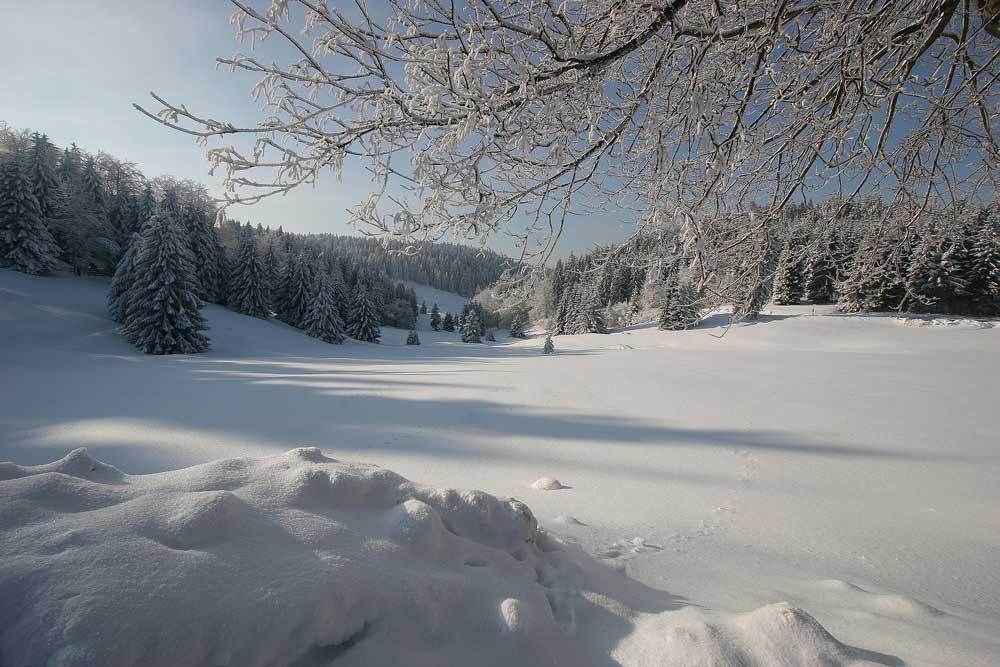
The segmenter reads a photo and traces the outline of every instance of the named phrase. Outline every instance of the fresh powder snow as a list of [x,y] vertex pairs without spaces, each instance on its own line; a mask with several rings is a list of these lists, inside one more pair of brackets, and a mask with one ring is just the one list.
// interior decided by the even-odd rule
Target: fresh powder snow
[[[665,332],[644,324],[601,335],[560,336],[556,356],[542,355],[543,337],[463,345],[458,333],[421,331],[422,346],[406,346],[407,331],[383,327],[381,342],[330,345],[279,322],[260,320],[213,306],[203,309],[213,348],[201,355],[145,356],[125,342],[106,313],[107,280],[64,276],[34,277],[0,269],[0,462],[0,552],[0,664],[460,665],[995,665],[999,656],[1000,463],[992,414],[1000,382],[1000,329],[993,320],[922,326],[889,317],[848,316],[802,306],[773,307],[755,324],[727,328],[719,315],[688,331]],[[531,488],[544,478],[568,483],[556,492]]]

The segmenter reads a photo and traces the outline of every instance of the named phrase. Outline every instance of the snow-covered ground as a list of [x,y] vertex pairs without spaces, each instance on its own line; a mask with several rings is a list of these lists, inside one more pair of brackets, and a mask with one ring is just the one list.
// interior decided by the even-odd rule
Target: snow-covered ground
[[[282,325],[207,308],[214,350],[202,356],[147,357],[127,346],[104,314],[104,281],[63,277],[35,278],[0,270],[0,460],[16,463],[1,470],[0,515],[0,664],[17,664],[10,647],[68,646],[60,664],[84,664],[111,645],[122,662],[173,664],[160,651],[188,637],[188,661],[240,664],[385,664],[405,655],[407,664],[740,664],[996,665],[1000,660],[1000,463],[994,414],[1000,381],[1000,327],[965,320],[932,326],[917,318],[839,316],[805,307],[776,308],[758,324],[724,330],[718,317],[696,330],[667,333],[645,325],[609,335],[556,337],[556,355],[543,356],[540,339],[465,346],[455,334],[421,331],[422,346],[406,347],[404,331],[383,330],[383,345],[329,346]],[[432,490],[353,461],[375,464],[430,487],[476,489],[527,504]],[[78,446],[89,449],[46,468],[27,468],[56,461]],[[225,578],[230,570],[254,574],[249,583]],[[149,614],[181,610],[172,624]]]

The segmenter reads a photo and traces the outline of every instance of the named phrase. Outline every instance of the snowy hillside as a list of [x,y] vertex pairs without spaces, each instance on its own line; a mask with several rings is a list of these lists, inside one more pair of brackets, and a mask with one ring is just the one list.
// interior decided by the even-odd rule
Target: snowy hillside
[[[423,346],[404,346],[405,331],[383,330],[383,344],[326,345],[280,323],[249,318],[212,305],[205,310],[214,349],[204,355],[145,357],[121,339],[103,311],[106,281],[65,277],[35,278],[0,269],[0,462],[0,542],[0,664],[331,664],[777,665],[995,665],[999,658],[1000,460],[993,416],[1000,383],[1000,328],[968,321],[816,315],[808,308],[776,308],[758,324],[724,330],[720,318],[683,333],[638,326],[612,335],[557,336],[555,355],[542,356],[540,339],[467,346],[454,334],[421,332]],[[480,495],[436,490],[481,489]]]

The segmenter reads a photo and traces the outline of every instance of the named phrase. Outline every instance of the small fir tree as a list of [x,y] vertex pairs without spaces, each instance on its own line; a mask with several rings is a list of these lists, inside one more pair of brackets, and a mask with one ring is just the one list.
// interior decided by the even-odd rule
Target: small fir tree
[[270,313],[267,285],[266,271],[258,250],[253,230],[247,229],[241,233],[239,253],[231,276],[228,302],[231,309],[243,314],[267,320]]
[[408,335],[406,341],[406,345],[420,345],[421,343],[416,331],[415,330],[411,330]]
[[300,252],[288,256],[284,269],[282,282],[278,297],[278,303],[274,304],[279,319],[296,328],[301,328],[309,299],[309,284],[307,268],[304,256]]
[[430,317],[430,325],[433,331],[440,331],[442,321],[438,306],[435,302],[431,310]]
[[800,263],[790,238],[785,240],[784,244],[778,258],[777,268],[774,276],[773,295],[773,302],[778,305],[797,305],[801,299],[803,291],[802,286],[802,273],[800,269]]
[[695,292],[688,284],[682,282],[675,272],[669,279],[664,295],[664,300],[659,319],[659,329],[664,330],[684,330],[693,325],[698,319],[697,311],[694,306]]
[[525,338],[523,319],[522,313],[519,311],[513,314],[510,325],[510,337],[515,338]]
[[427,314],[428,311],[426,301],[422,301],[420,307],[420,314]]
[[455,328],[455,324],[454,319],[450,312],[445,314],[442,325],[442,329],[447,332],[454,332]]
[[543,348],[543,353],[547,355],[547,354],[551,354],[555,351],[554,344],[552,338],[552,334],[548,334],[544,343]]
[[344,324],[340,317],[336,302],[331,280],[327,273],[320,271],[310,300],[303,323],[303,329],[307,335],[324,341],[328,343],[341,344],[344,339]]
[[834,264],[828,250],[824,247],[817,245],[808,256],[804,274],[804,295],[807,301],[813,304],[824,304],[831,303],[834,299],[835,269]]
[[197,295],[197,283],[189,246],[182,237],[177,223],[169,210],[160,210],[145,226],[135,268],[135,280],[127,296],[128,306],[122,332],[128,341],[147,354],[199,353],[208,349],[209,341],[204,332],[207,328],[199,310],[201,302]]
[[481,324],[478,313],[476,309],[469,309],[467,314],[462,324],[462,341],[466,343],[481,343]]
[[351,320],[348,326],[347,333],[353,338],[360,341],[375,343],[379,342],[380,335],[379,320],[375,306],[367,288],[362,281],[358,286],[355,297]]

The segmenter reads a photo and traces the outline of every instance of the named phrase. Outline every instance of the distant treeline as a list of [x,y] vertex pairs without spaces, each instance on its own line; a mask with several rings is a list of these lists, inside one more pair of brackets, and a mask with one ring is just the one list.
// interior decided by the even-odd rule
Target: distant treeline
[[766,304],[836,304],[842,312],[902,311],[990,316],[1000,315],[1000,205],[971,203],[940,208],[892,207],[871,197],[853,204],[837,200],[789,206],[782,218],[749,226],[745,217],[732,215],[714,227],[724,230],[705,242],[712,264],[699,263],[699,255],[683,242],[678,229],[660,229],[641,235],[627,245],[606,247],[556,263],[521,303],[530,307],[533,320],[546,319],[553,334],[603,332],[610,327],[658,318],[663,329],[687,328],[712,309],[729,306],[737,319],[754,319]]
[[412,328],[418,309],[415,292],[395,281],[410,280],[468,296],[497,279],[508,261],[499,255],[456,244],[422,244],[415,254],[394,253],[375,239],[328,235],[301,235],[228,220],[216,226],[217,209],[202,185],[163,177],[148,180],[134,165],[103,153],[89,155],[73,145],[60,150],[42,134],[0,128],[0,264],[35,275],[65,267],[79,274],[113,275],[108,307],[130,341],[150,353],[196,352],[208,346],[199,309],[204,302],[218,303],[257,317],[275,317],[329,342],[340,342],[345,335],[377,342],[380,324]]

